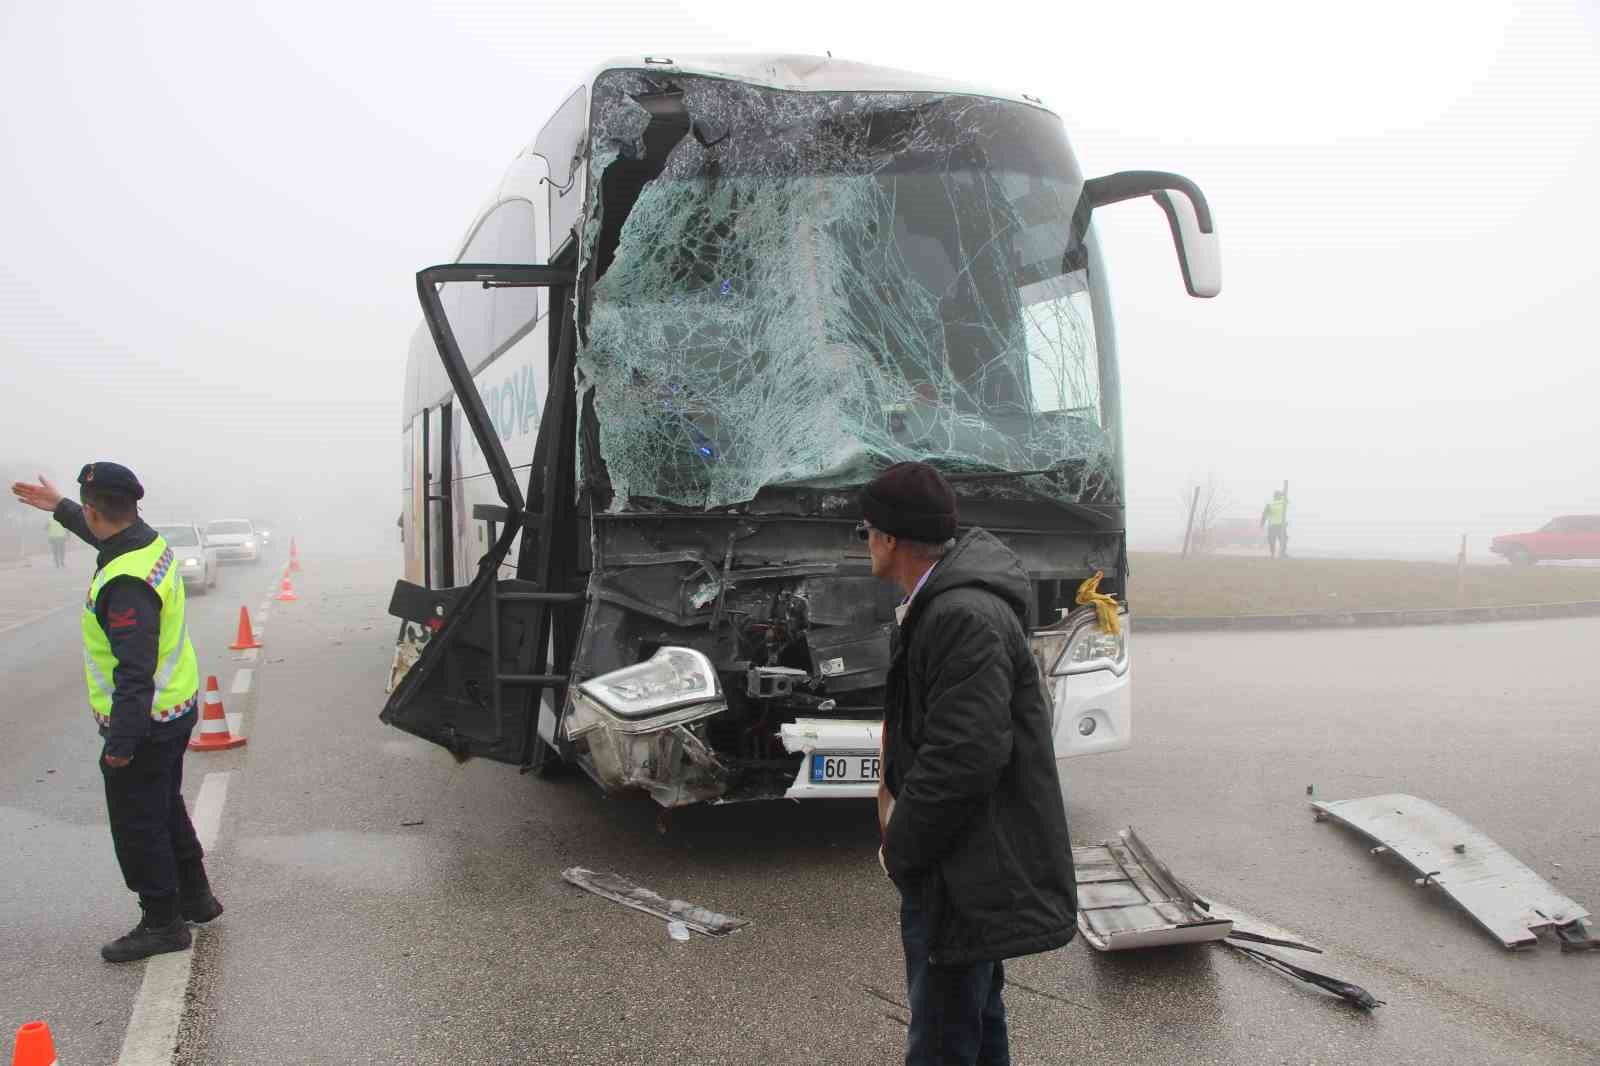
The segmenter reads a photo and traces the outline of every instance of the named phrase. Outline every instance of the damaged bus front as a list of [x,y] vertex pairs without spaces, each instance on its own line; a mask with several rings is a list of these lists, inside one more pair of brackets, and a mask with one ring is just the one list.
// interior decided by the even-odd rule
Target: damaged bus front
[[[1093,207],[1148,194],[1166,211],[1190,293],[1216,293],[1216,243],[1200,192],[1177,175],[1131,171],[1085,182],[1057,117],[1037,104],[871,67],[794,56],[612,63],[568,101],[505,180],[499,205],[524,181],[533,224],[548,227],[548,264],[469,261],[422,271],[417,290],[449,387],[417,397],[407,417],[437,415],[441,438],[472,442],[482,475],[433,443],[414,450],[427,475],[411,479],[411,529],[451,545],[427,544],[390,607],[404,621],[385,721],[450,748],[541,770],[574,761],[609,792],[640,788],[661,804],[873,795],[897,594],[871,575],[865,545],[856,538],[858,488],[891,462],[920,459],[942,469],[957,492],[963,526],[984,526],[1019,553],[1034,585],[1028,626],[1052,698],[1058,758],[1127,747],[1131,734],[1121,403],[1106,279],[1090,219]],[[535,438],[525,463],[508,456],[491,382],[499,359],[535,349]],[[462,310],[495,305],[450,295],[456,287],[544,307],[523,338],[476,360],[460,341],[505,331],[461,320]],[[450,581],[454,567],[475,541],[485,546],[470,585]],[[498,502],[473,502],[492,483]]]

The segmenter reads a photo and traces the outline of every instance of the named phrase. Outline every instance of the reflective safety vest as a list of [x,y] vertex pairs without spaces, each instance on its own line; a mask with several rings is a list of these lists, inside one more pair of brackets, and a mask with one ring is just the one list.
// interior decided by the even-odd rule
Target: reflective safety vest
[[117,663],[110,641],[96,614],[95,603],[106,582],[119,577],[135,577],[148,583],[161,600],[159,647],[154,683],[156,690],[150,713],[155,722],[173,720],[193,710],[198,689],[198,662],[187,632],[184,584],[176,566],[173,552],[159,534],[148,546],[118,556],[94,575],[86,599],[81,623],[86,681],[91,708],[99,724],[109,725],[114,688],[112,680]]
[[1287,499],[1274,497],[1266,506],[1266,524],[1270,526],[1280,526],[1286,524]]

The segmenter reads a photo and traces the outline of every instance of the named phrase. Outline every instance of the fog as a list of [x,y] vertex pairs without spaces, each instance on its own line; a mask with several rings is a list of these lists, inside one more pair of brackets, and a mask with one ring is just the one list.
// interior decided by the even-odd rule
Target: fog
[[1254,518],[1277,483],[1290,480],[1296,545],[1308,551],[1447,555],[1464,532],[1480,554],[1491,534],[1535,527],[1557,513],[1600,512],[1600,370],[1595,361],[1600,234],[1600,14],[1585,0],[1537,5],[1344,4],[1313,16],[1274,6],[990,4],[982,7],[811,3],[769,17],[753,6],[593,5],[581,10],[476,3],[349,5],[275,2],[269,4],[11,3],[0,9],[0,217],[6,309],[0,323],[0,476],[47,474],[68,490],[82,461],[114,458],[140,473],[152,518],[258,516],[392,545],[400,489],[400,404],[406,343],[418,320],[412,274],[448,256],[507,163],[593,63],[615,54],[741,51],[824,53],[1032,93],[1061,113],[1086,174],[1147,167],[1186,173],[1208,193],[1224,244],[1224,294],[1211,302],[1186,297],[1161,212],[1142,200],[1097,213],[1116,301],[1126,407],[1130,540],[1159,548],[1181,537],[1183,488],[1215,474],[1235,515]]

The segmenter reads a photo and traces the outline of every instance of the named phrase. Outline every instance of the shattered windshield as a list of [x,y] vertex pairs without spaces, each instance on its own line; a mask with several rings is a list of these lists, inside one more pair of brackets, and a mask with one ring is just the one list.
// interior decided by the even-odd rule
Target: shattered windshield
[[1072,216],[1082,185],[1057,118],[1032,107],[978,97],[896,93],[794,93],[705,78],[614,71],[595,84],[591,206],[582,250],[595,275],[578,365],[615,511],[654,501],[707,509],[749,501],[765,486],[858,484],[892,462],[919,458],[954,474],[1048,473],[1019,480],[1031,492],[1071,501],[1115,498],[1115,366],[1095,323],[1104,301],[1089,252],[1072,241]]

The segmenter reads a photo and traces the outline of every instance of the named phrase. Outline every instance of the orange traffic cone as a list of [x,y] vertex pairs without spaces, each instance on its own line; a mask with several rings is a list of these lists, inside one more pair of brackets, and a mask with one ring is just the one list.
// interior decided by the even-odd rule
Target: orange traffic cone
[[299,562],[295,540],[292,536],[291,541],[289,559],[289,570],[292,572],[301,572],[302,568]]
[[232,650],[244,650],[261,648],[262,646],[254,635],[246,607],[241,606],[237,633],[235,642],[228,647]]
[[272,598],[277,601],[296,601],[299,597],[294,592],[290,578],[285,574],[282,580],[280,592]]
[[13,1066],[56,1066],[57,1060],[52,1038],[47,1023],[40,1021],[31,1021],[22,1025],[16,1033],[13,1057]]
[[208,751],[225,750],[243,746],[247,739],[242,736],[235,737],[230,732],[215,675],[210,675],[207,682],[199,734],[191,739],[188,746],[191,751]]

